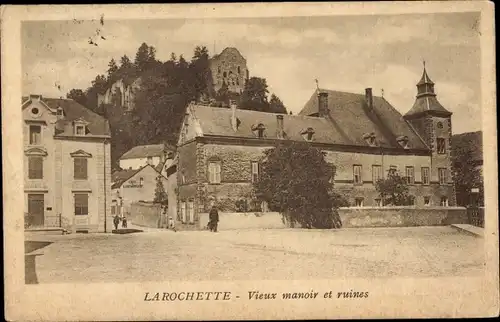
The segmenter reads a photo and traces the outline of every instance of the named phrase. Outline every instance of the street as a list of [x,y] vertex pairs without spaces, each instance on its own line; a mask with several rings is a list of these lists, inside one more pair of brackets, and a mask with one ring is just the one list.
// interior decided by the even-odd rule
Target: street
[[[32,240],[51,242],[51,244],[35,251],[36,276],[39,283],[108,282],[128,282],[182,280],[241,280],[264,279],[286,280],[291,279],[330,279],[346,277],[445,277],[481,274],[483,266],[483,239],[461,233],[450,227],[414,227],[410,228],[377,228],[326,230],[313,230],[293,229],[222,231],[215,233],[205,231],[193,232],[151,231],[124,235],[108,234],[76,234],[61,236],[57,235],[28,237]],[[27,268],[27,274],[33,274],[32,268]]]

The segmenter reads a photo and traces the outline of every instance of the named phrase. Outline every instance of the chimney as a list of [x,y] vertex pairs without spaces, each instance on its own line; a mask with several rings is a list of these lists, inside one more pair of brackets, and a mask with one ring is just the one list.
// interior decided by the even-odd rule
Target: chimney
[[278,114],[277,116],[276,114],[277,122],[277,137],[280,139],[282,139],[284,135],[284,117],[282,114]]
[[318,95],[318,113],[320,117],[324,117],[328,116],[329,112],[328,105],[328,93],[326,92],[319,92]]
[[370,111],[373,109],[373,101],[372,88],[366,88],[365,91],[365,98],[367,106]]
[[234,132],[235,130],[235,133],[238,129],[238,125],[237,123],[238,121],[236,115],[237,105],[235,101],[234,100],[230,100],[231,118],[231,125]]

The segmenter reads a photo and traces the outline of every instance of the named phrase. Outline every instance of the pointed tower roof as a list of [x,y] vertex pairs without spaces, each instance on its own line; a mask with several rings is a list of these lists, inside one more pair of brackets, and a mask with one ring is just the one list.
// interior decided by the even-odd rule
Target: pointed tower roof
[[417,84],[417,86],[427,84],[434,85],[434,83],[429,77],[426,70],[425,65],[425,60],[424,63],[424,67],[423,74],[420,80]]
[[428,75],[425,66],[425,61],[424,63],[423,75],[420,80],[417,84],[417,94],[415,102],[413,106],[404,116],[406,118],[413,118],[418,117],[425,114],[429,114],[439,116],[450,116],[453,114],[445,109],[440,103],[437,99],[434,89],[434,84]]

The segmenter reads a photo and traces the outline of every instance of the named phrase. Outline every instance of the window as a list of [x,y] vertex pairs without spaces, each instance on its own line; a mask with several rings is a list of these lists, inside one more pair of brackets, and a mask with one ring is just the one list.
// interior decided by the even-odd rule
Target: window
[[259,173],[259,163],[257,162],[252,162],[251,165],[252,169],[251,170],[252,178],[251,176],[252,183],[256,182],[258,181]]
[[188,220],[186,220],[190,223],[194,223],[194,201],[190,200],[187,205],[188,205],[188,210],[187,214]]
[[43,158],[39,156],[32,156],[27,160],[29,160],[28,167],[28,178],[31,179],[43,179]]
[[438,170],[439,180],[439,184],[441,185],[445,185],[447,182],[447,169],[445,168],[439,168]]
[[41,143],[41,126],[37,125],[32,125],[29,127],[30,135],[29,133],[30,142],[29,140],[30,145],[40,145]]
[[364,198],[355,198],[355,207],[363,207],[363,204]]
[[221,73],[221,69],[219,65],[217,69],[218,74],[220,74]]
[[446,146],[445,139],[443,138],[437,138],[437,153],[441,154],[445,154],[446,152]]
[[441,196],[440,205],[443,207],[448,207],[448,198],[444,196],[442,198]]
[[31,109],[31,113],[35,115],[38,115],[39,113],[39,109],[35,107]]
[[85,126],[83,125],[76,125],[75,128],[75,134],[79,136],[81,136],[85,135]]
[[375,200],[375,204],[377,207],[381,207],[383,206],[382,203],[382,199],[378,198],[376,199]]
[[238,74],[241,74],[241,69],[239,65],[237,68]]
[[239,80],[240,79],[236,79],[236,84],[239,85],[240,85]]
[[139,180],[139,184],[142,188],[143,185],[143,182],[144,180],[141,176]]
[[438,128],[441,129],[443,128],[443,123],[442,122],[438,122],[437,125]]
[[259,138],[263,138],[264,134],[263,136],[264,132],[264,128],[259,128],[258,131],[258,136]]
[[213,162],[209,162],[208,168],[209,176],[209,182],[212,183],[220,183],[221,181],[221,163],[218,161],[211,161]]
[[74,157],[74,179],[81,180],[86,180],[88,177],[87,168],[88,170],[87,158],[76,157],[75,159]]
[[360,165],[354,165],[353,168],[353,180],[354,184],[362,184],[362,178],[361,174],[362,166]]
[[112,205],[111,210],[111,215],[115,215],[116,213],[116,206],[114,205]]
[[76,194],[74,195],[75,209],[75,215],[88,215],[88,194]]
[[226,78],[227,76],[227,72],[223,72],[223,77]]
[[422,184],[425,185],[429,185],[430,183],[429,172],[429,168],[427,167],[422,167],[421,170]]
[[424,206],[430,206],[430,197],[428,196],[424,196]]
[[148,156],[147,159],[147,164],[152,164],[153,162],[153,158],[150,156]]
[[406,169],[406,180],[407,184],[414,184],[414,167],[412,166],[407,166]]
[[382,176],[382,167],[379,165],[372,165],[372,178],[373,184],[376,184],[378,180],[380,180]]
[[409,196],[408,198],[409,204],[410,206],[414,206],[415,204],[415,197],[413,196]]

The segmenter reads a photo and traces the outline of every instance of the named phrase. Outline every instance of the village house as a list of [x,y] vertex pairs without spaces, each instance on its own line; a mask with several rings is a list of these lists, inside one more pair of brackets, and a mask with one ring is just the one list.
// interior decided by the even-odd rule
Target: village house
[[61,227],[73,232],[103,232],[111,230],[110,212],[111,198],[111,183],[110,128],[107,120],[71,99],[45,98],[40,95],[31,95],[22,99],[24,146],[24,183],[26,224],[30,227]]
[[133,202],[143,201],[144,202],[153,202],[154,200],[157,183],[159,177],[167,193],[167,178],[160,173],[157,169],[150,164],[146,164],[138,169],[128,169],[114,172],[112,175],[112,207],[111,211],[112,215],[117,215],[122,216],[130,213],[130,207]]
[[348,201],[352,207],[383,206],[374,183],[385,176],[390,169],[394,169],[407,179],[414,206],[452,206],[456,203],[453,181],[451,174],[451,114],[437,100],[433,84],[424,68],[422,78],[417,85],[417,95],[413,107],[403,116],[383,97],[373,96],[370,88],[366,89],[364,94],[358,94],[319,89],[314,93],[299,115],[275,114],[239,109],[233,104],[230,109],[192,104],[188,106],[178,141],[177,188],[177,223],[185,229],[196,229],[200,213],[206,212],[214,200],[224,211],[237,211],[243,201],[255,208],[261,207],[252,197],[252,182],[258,178],[263,152],[282,140],[306,141],[326,152],[326,160],[336,167],[335,187]]
[[153,144],[151,145],[146,145],[136,146],[132,148],[121,156],[119,160],[119,165],[121,169],[134,170],[139,169],[148,164],[154,167],[159,167],[163,168],[168,159],[173,159],[173,152],[174,148],[169,147],[164,144]]

